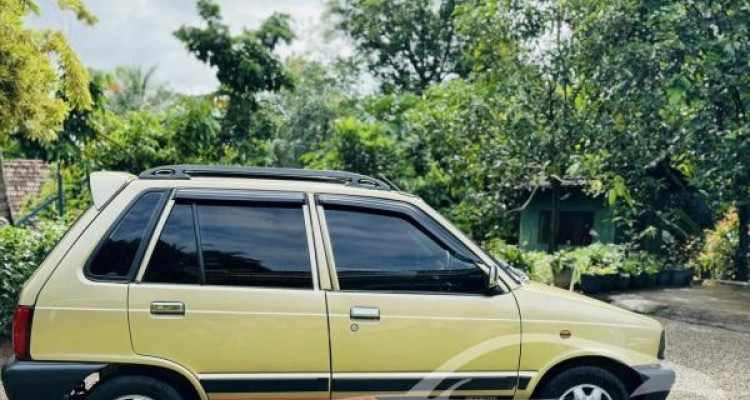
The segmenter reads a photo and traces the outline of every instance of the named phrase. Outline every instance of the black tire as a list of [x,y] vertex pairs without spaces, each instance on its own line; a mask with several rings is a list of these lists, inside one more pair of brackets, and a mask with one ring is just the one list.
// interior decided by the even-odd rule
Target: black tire
[[534,397],[537,400],[549,400],[551,399],[558,400],[570,390],[579,385],[594,385],[606,391],[610,396],[612,400],[628,400],[629,396],[622,381],[608,371],[600,368],[585,366],[583,367],[574,367],[559,374],[544,384],[536,393]]
[[181,397],[176,389],[166,383],[156,379],[143,376],[121,376],[106,381],[96,386],[90,395],[86,397],[86,400],[115,400],[129,395],[138,396],[144,396],[153,400],[181,400]]

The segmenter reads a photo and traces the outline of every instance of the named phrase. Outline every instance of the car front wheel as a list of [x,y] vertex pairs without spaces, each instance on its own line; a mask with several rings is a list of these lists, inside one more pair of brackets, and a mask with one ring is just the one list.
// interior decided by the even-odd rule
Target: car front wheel
[[629,397],[623,383],[614,375],[608,371],[601,368],[586,366],[584,367],[577,367],[564,371],[551,379],[540,389],[535,397],[536,399],[553,400],[628,400]]

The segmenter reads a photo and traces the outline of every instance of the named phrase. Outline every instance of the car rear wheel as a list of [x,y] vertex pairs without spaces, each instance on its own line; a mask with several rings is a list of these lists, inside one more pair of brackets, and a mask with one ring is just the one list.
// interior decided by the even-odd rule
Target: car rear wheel
[[562,372],[544,384],[537,393],[535,399],[554,400],[628,400],[629,397],[622,381],[608,371],[600,368],[587,366],[585,367],[576,367]]
[[86,400],[182,400],[177,390],[168,384],[153,378],[138,376],[123,376],[110,379],[96,386]]

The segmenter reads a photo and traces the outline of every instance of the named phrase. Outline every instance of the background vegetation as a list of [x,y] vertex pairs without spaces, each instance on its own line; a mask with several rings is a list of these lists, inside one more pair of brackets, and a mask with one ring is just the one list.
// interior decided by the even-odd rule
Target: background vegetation
[[[289,15],[274,14],[254,30],[231,33],[215,1],[197,1],[200,26],[183,26],[173,34],[193,56],[216,69],[220,87],[209,95],[191,96],[175,92],[153,80],[153,69],[123,68],[112,71],[87,71],[59,32],[33,30],[24,25],[25,16],[39,11],[32,1],[0,0],[0,148],[6,158],[37,157],[60,165],[64,169],[66,198],[75,215],[89,205],[87,175],[101,169],[137,172],[158,165],[176,163],[229,164],[342,169],[386,177],[404,189],[421,196],[494,253],[547,282],[562,255],[553,239],[548,253],[524,253],[516,247],[519,213],[531,194],[544,187],[559,201],[564,178],[580,178],[589,194],[605,199],[614,212],[622,246],[606,252],[625,255],[617,266],[689,265],[705,276],[747,281],[750,213],[750,133],[747,104],[750,93],[750,0],[329,0],[327,22],[333,35],[346,39],[355,49],[353,56],[321,62],[293,56],[283,61],[276,52],[279,45],[295,40]],[[0,313],[6,315],[21,282],[31,272],[55,234],[42,226],[40,231],[8,227],[0,229],[2,303]],[[59,5],[89,25],[98,22],[78,0],[59,0]],[[573,263],[589,264],[596,248],[576,252]],[[551,232],[558,230],[559,218],[552,217]],[[363,90],[372,81],[378,90]]]

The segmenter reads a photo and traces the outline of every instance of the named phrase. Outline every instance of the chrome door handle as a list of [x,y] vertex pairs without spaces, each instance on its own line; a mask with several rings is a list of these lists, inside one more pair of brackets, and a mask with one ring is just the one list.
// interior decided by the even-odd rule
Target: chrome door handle
[[150,311],[152,315],[173,316],[185,316],[185,304],[181,302],[170,302],[159,301],[151,303]]
[[350,313],[350,318],[353,320],[363,320],[380,321],[380,309],[372,307],[355,307],[357,306],[351,308]]

